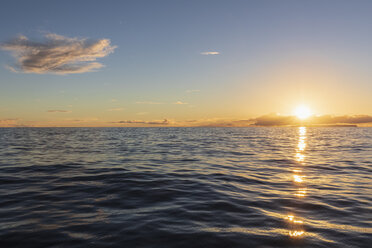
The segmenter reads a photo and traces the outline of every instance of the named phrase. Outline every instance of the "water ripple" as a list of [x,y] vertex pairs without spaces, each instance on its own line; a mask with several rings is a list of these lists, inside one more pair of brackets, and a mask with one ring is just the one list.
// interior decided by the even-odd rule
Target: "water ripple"
[[0,247],[328,247],[369,247],[372,236],[372,139],[372,128],[302,128],[0,128]]

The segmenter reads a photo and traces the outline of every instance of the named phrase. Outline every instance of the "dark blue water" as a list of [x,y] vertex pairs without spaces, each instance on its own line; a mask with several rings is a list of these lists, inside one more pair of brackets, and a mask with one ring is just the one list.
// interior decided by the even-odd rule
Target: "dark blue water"
[[372,128],[0,128],[0,247],[344,247],[372,247]]

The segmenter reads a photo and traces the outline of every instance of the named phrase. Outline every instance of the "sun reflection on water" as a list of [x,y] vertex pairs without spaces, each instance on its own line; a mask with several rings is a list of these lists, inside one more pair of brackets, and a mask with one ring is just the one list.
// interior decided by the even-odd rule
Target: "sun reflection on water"
[[[298,127],[298,141],[295,155],[295,159],[302,167],[305,163],[305,151],[307,143],[306,142],[306,134],[307,132],[306,127]],[[288,235],[292,238],[301,238],[306,234],[302,226],[304,221],[292,214],[286,216],[286,218],[289,223],[289,230]],[[305,176],[301,174],[303,169],[296,168],[291,171],[293,171],[292,178],[293,176],[293,181],[298,187],[294,195],[295,197],[302,198],[306,196],[307,192],[307,188],[303,186]]]
[[303,221],[299,219],[292,214],[291,214],[286,217],[286,218],[289,223],[290,227],[290,229],[288,233],[290,237],[294,237],[297,238],[302,236],[305,232],[302,227]]
[[304,155],[300,153],[296,153],[296,161],[299,162],[303,162],[305,159],[305,155]]
[[304,180],[303,181],[303,176],[294,174],[293,177],[294,182],[298,183],[302,183]]
[[300,151],[304,151],[306,147],[306,144],[305,137],[300,137],[300,139],[298,145],[298,150]]
[[304,231],[290,231],[289,234],[291,237],[299,237],[303,235],[304,233]]
[[299,132],[300,136],[302,136],[306,135],[306,127],[299,127]]
[[299,127],[298,131],[299,133],[298,143],[297,146],[296,153],[295,157],[297,162],[304,162],[305,158],[304,152],[306,147],[306,127]]
[[307,188],[301,188],[297,189],[296,193],[294,195],[297,197],[305,197],[307,192]]
[[301,220],[295,219],[297,218],[293,215],[288,215],[287,218],[289,221],[290,222],[296,224],[301,224],[304,222]]

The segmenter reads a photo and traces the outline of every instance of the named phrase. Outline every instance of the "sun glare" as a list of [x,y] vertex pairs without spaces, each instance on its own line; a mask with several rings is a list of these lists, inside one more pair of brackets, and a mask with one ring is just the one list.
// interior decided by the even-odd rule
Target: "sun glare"
[[298,106],[294,111],[294,115],[298,118],[302,120],[303,120],[311,116],[311,111],[307,106],[301,105],[302,106]]

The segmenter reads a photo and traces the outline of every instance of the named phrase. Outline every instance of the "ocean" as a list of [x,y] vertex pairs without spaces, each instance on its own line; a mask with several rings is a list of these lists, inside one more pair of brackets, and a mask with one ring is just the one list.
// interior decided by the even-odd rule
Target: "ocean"
[[0,247],[179,247],[261,247],[372,247],[372,128],[261,127],[233,128],[168,128],[0,128]]

